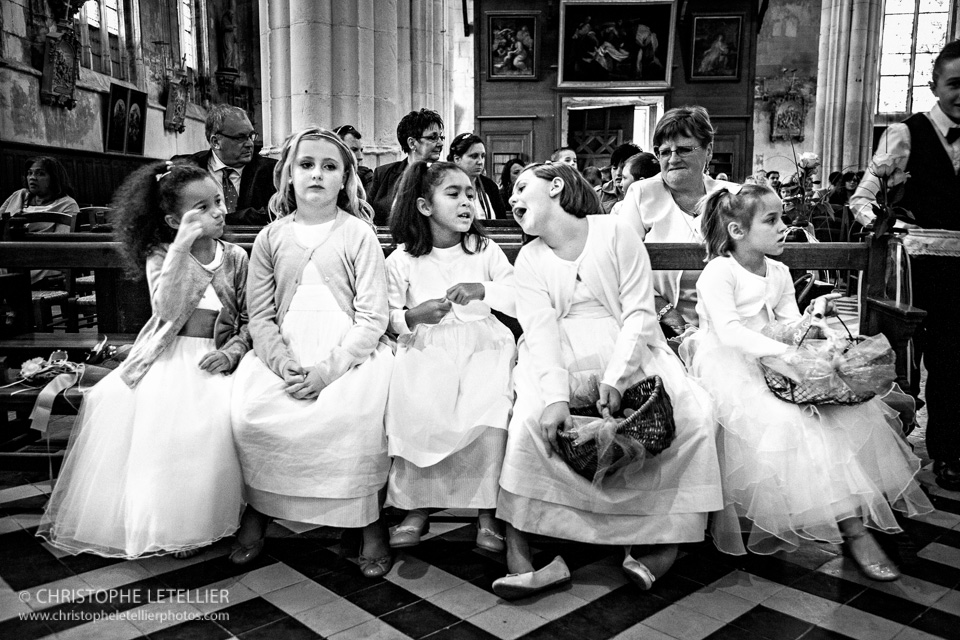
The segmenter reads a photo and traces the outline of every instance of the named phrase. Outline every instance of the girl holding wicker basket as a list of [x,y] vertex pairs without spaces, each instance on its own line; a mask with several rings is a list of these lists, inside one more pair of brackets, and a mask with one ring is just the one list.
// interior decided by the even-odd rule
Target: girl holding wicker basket
[[[674,564],[678,543],[703,541],[708,513],[722,508],[722,497],[710,398],[688,379],[682,365],[669,348],[655,318],[650,260],[638,235],[615,216],[594,215],[602,212],[592,188],[573,168],[557,163],[528,166],[519,176],[510,202],[513,214],[526,234],[538,237],[521,249],[515,267],[518,318],[524,331],[514,375],[516,400],[508,431],[507,449],[501,474],[497,516],[506,522],[508,576],[494,581],[493,591],[504,598],[521,598],[570,579],[569,572],[561,557],[535,571],[528,541],[529,533],[589,543],[625,546],[623,570],[641,589],[648,589]],[[624,393],[643,379],[657,375],[672,400],[676,433],[673,443],[659,454],[623,468],[595,483],[581,476],[560,456],[559,440],[575,427],[570,410],[592,405],[616,415]]]
[[722,428],[720,447],[726,508],[711,526],[716,546],[727,553],[796,551],[804,540],[843,542],[864,575],[875,580],[896,580],[900,574],[865,527],[887,532],[900,532],[891,507],[913,516],[933,509],[913,477],[921,465],[901,437],[898,415],[876,398],[854,406],[792,404],[776,397],[768,388],[757,360],[768,355],[794,358],[797,349],[760,333],[774,322],[798,326],[806,320],[799,312],[788,267],[766,256],[782,254],[786,233],[780,198],[765,185],[744,185],[736,194],[724,188],[705,197],[700,204],[708,262],[697,284],[700,329],[681,346],[681,353],[693,373],[713,396]]
[[487,237],[475,218],[473,182],[456,164],[416,162],[407,169],[401,181],[391,217],[391,231],[398,248],[386,260],[390,309],[390,328],[399,338],[385,421],[390,454],[393,458],[385,504],[408,510],[403,522],[391,533],[390,546],[396,548],[415,546],[429,526],[426,508],[478,509],[477,546],[496,553],[504,551],[503,533],[494,518],[509,415],[513,400],[511,373],[517,351],[512,332],[492,314],[492,309],[515,316],[513,269],[502,249]]

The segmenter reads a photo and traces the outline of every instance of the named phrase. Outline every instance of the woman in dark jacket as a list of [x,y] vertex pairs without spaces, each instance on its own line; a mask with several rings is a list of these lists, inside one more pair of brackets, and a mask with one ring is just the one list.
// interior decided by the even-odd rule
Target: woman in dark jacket
[[500,196],[499,190],[495,182],[482,174],[485,167],[485,146],[480,137],[472,133],[463,133],[456,136],[451,143],[450,152],[446,159],[460,166],[474,182],[476,196],[474,202],[477,219],[506,219],[506,210]]

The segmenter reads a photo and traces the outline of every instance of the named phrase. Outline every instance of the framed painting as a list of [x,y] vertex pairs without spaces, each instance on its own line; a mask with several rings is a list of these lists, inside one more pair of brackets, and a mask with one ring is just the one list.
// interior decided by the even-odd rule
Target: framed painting
[[487,11],[486,16],[486,45],[488,50],[487,61],[487,80],[538,80],[540,68],[540,12]]
[[558,86],[562,88],[641,89],[647,87],[665,87],[670,85],[673,54],[676,2],[661,0],[562,0],[560,18],[560,59],[558,65]]
[[112,84],[110,89],[105,137],[105,152],[125,153],[126,144],[127,120],[129,106],[129,89],[120,85]]
[[702,15],[693,17],[692,31],[689,81],[739,81],[741,61],[740,57],[743,16],[735,15]]
[[145,134],[145,122],[147,114],[147,94],[137,90],[131,89],[129,93],[126,133],[126,153],[130,154],[143,155]]

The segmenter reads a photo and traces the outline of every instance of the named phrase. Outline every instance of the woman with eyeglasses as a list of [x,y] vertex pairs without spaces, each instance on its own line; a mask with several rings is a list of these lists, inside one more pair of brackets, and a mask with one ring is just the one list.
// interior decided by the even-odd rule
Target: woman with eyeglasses
[[[687,243],[702,243],[703,236],[697,203],[706,195],[721,187],[736,189],[736,184],[713,179],[703,172],[710,160],[715,132],[707,110],[698,106],[685,106],[669,110],[657,124],[654,134],[654,154],[659,160],[661,173],[651,178],[635,182],[628,188],[619,212],[646,242]],[[657,316],[668,338],[683,336],[688,329],[698,326],[696,310],[696,283],[701,271],[671,271],[659,270],[654,272],[654,287]]]
[[480,220],[495,219],[506,219],[506,211],[500,196],[500,192],[495,182],[482,174],[485,167],[485,145],[480,137],[472,133],[461,133],[456,136],[451,143],[450,150],[447,160],[456,164],[467,173],[474,186],[474,202],[475,217]]

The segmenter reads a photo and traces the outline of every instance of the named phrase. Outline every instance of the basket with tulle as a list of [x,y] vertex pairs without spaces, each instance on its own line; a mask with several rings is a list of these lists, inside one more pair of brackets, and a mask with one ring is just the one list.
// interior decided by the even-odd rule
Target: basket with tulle
[[[791,363],[777,356],[760,357],[759,362],[767,387],[780,400],[794,404],[829,405],[857,405],[873,398],[876,394],[891,385],[895,376],[895,355],[886,338],[881,335],[868,337],[853,336],[845,324],[840,321],[848,336],[839,343],[832,341],[806,341],[812,326],[808,327],[797,345],[797,350]],[[812,346],[811,342],[824,343],[819,347]]]
[[647,455],[656,456],[672,443],[676,432],[671,401],[659,376],[654,375],[644,379],[624,392],[618,414],[614,416],[605,411],[603,416],[594,406],[571,408],[571,415],[596,418],[594,422],[611,420],[615,422],[615,430],[605,438],[598,432],[597,437],[577,445],[578,433],[559,431],[557,441],[561,456],[576,473],[591,481],[596,481],[611,472],[624,466],[634,459]]

